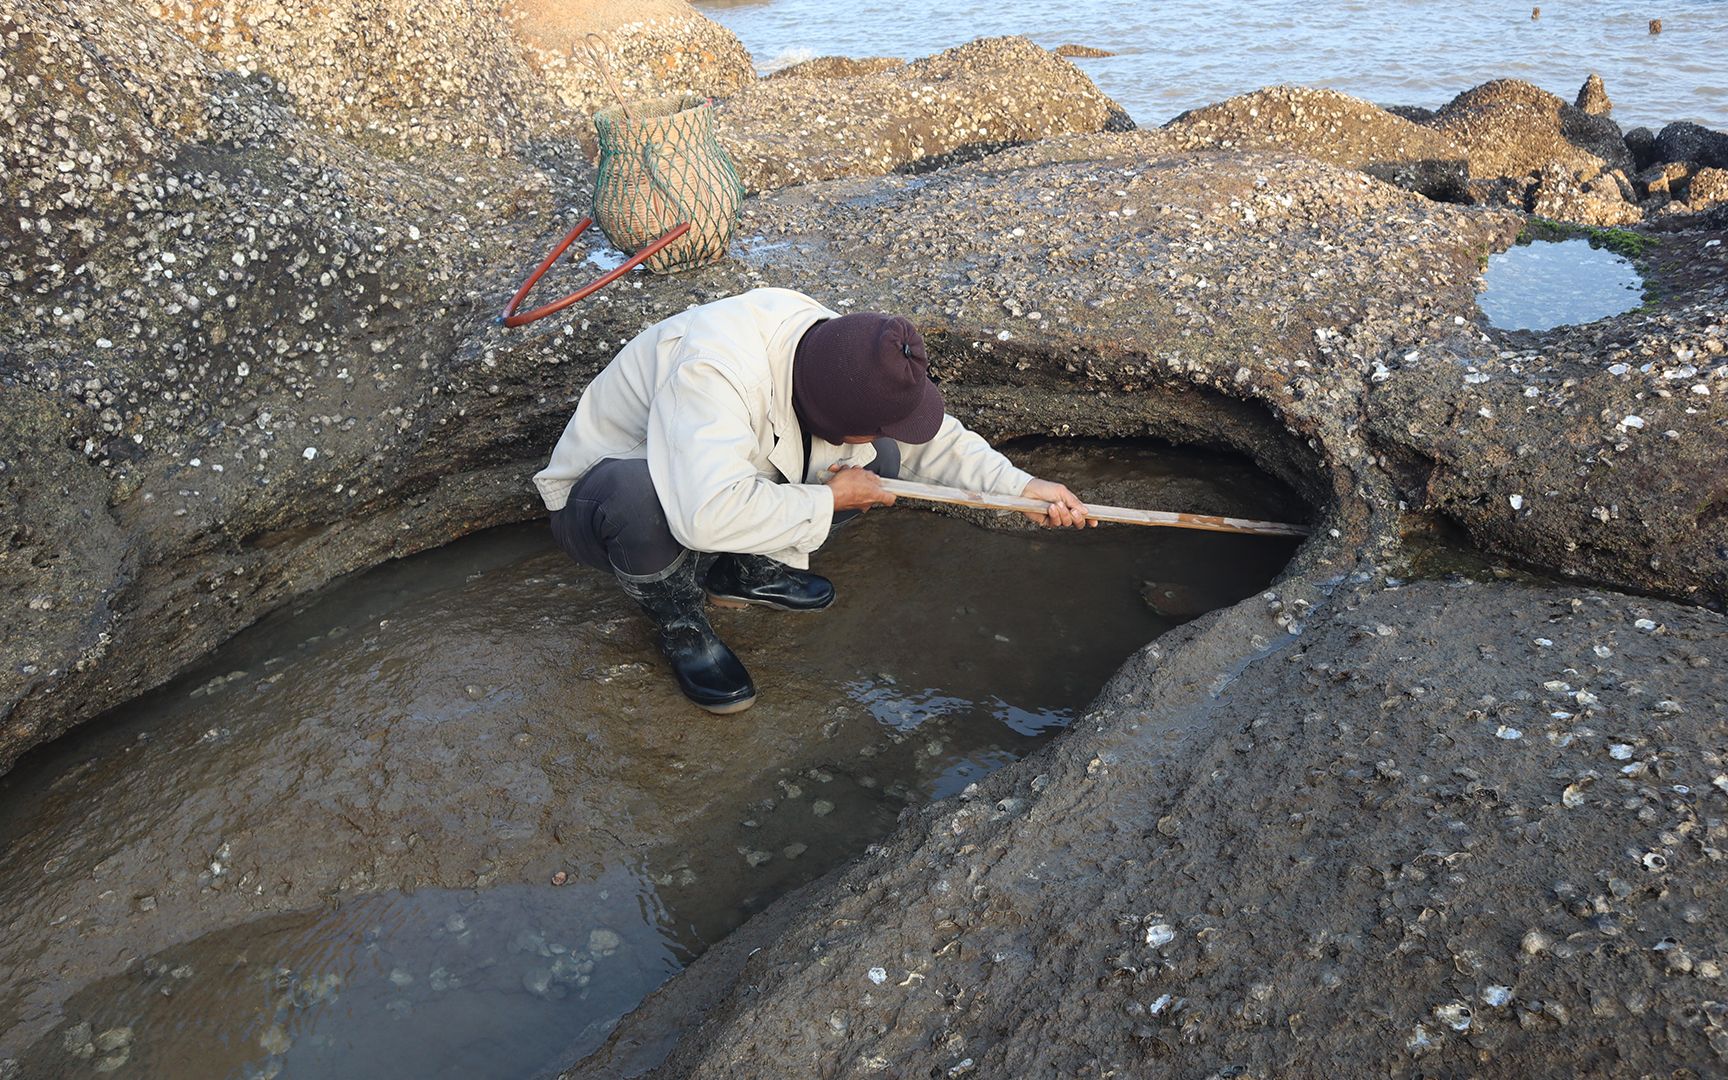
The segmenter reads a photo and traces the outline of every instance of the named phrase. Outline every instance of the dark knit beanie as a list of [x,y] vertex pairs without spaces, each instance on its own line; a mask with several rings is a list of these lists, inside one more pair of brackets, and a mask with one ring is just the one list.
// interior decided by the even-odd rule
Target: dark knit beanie
[[925,444],[935,436],[945,416],[941,391],[929,378],[925,344],[917,328],[905,318],[861,311],[817,323],[805,333],[796,350],[793,369],[794,404],[802,426],[811,434],[837,445],[846,436],[887,437],[910,444]]

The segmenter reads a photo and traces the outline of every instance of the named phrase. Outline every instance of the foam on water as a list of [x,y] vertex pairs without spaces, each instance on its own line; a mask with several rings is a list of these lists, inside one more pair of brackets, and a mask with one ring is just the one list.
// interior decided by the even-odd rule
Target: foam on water
[[812,49],[805,47],[794,47],[785,49],[760,64],[759,70],[764,74],[769,74],[815,58],[817,54]]

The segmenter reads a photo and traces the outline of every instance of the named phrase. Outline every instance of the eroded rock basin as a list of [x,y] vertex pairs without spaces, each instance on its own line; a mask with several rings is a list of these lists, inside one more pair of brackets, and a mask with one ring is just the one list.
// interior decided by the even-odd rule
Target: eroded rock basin
[[[646,624],[602,576],[569,565],[537,525],[497,530],[348,580],[238,637],[198,671],[23,761],[0,785],[0,896],[12,921],[0,960],[17,973],[0,1000],[0,1059],[16,1058],[25,1075],[330,1076],[523,1076],[553,1070],[586,1052],[645,994],[772,899],[862,851],[911,804],[949,795],[1037,747],[1075,716],[1131,650],[1189,617],[1257,591],[1291,555],[1289,542],[1169,530],[1107,528],[1082,534],[987,529],[958,518],[899,508],[870,515],[817,555],[816,567],[836,580],[842,601],[820,616],[716,612],[716,625],[750,665],[763,693],[751,712],[721,721],[690,710],[663,672]],[[1292,495],[1243,462],[1152,447],[1045,445],[1016,454],[1098,501],[1289,519],[1302,513]]]

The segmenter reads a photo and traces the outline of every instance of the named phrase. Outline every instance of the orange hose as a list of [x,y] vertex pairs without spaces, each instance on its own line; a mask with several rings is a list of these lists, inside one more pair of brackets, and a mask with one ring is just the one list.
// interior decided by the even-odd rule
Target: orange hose
[[594,281],[561,299],[523,313],[518,313],[518,309],[530,291],[578,237],[593,224],[593,217],[583,218],[544,259],[517,290],[498,320],[508,327],[519,327],[563,310],[593,294],[643,263],[688,232],[692,225],[687,222],[677,224],[666,233],[632,255],[623,263]]

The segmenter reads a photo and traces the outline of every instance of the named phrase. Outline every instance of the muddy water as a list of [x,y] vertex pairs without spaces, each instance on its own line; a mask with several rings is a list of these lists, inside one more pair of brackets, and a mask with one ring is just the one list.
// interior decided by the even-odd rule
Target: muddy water
[[[10,920],[0,945],[0,1076],[351,1077],[522,1077],[548,1072],[595,1047],[619,1016],[708,945],[779,895],[850,858],[888,831],[907,804],[945,796],[1036,748],[1072,719],[1131,650],[1188,617],[1258,590],[1292,553],[1287,541],[1120,527],[1079,534],[987,529],[957,518],[899,508],[870,514],[816,556],[841,593],[835,608],[815,615],[718,611],[715,624],[751,667],[762,693],[752,711],[721,720],[688,708],[664,673],[646,624],[602,576],[567,564],[537,525],[496,530],[350,579],[242,634],[192,675],[29,757],[0,782],[0,901]],[[1016,450],[1033,468],[1101,501],[1275,518],[1300,514],[1293,497],[1244,463],[1151,447],[1050,444]]]

